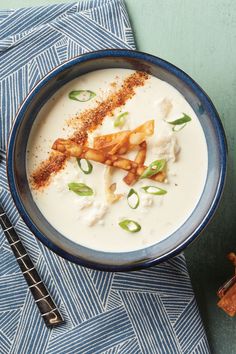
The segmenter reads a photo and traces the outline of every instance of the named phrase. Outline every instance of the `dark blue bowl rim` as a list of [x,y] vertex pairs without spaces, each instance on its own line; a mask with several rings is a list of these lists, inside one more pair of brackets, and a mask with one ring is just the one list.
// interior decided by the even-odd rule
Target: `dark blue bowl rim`
[[[83,266],[98,270],[113,271],[127,271],[140,269],[149,267],[167,260],[178,254],[182,251],[192,242],[197,238],[212,218],[219,204],[221,198],[225,183],[227,167],[227,144],[225,134],[222,123],[216,110],[210,98],[200,86],[187,74],[182,70],[167,61],[160,58],[144,52],[134,50],[122,49],[106,49],[79,55],[54,68],[35,85],[28,94],[22,103],[17,113],[8,139],[7,158],[7,173],[10,190],[15,204],[22,218],[33,233],[41,242],[58,255],[70,261]],[[211,117],[214,121],[214,125],[217,131],[219,139],[220,155],[220,174],[218,186],[214,199],[207,214],[200,224],[193,233],[173,249],[167,253],[152,259],[146,259],[136,263],[132,263],[121,265],[112,265],[95,263],[85,259],[79,258],[70,254],[51,242],[36,228],[23,206],[15,184],[13,164],[14,144],[18,128],[24,115],[24,108],[30,102],[32,98],[44,85],[48,81],[62,71],[70,67],[79,62],[83,62],[92,59],[97,59],[104,57],[122,57],[138,59],[153,63],[161,67],[174,74],[188,85],[194,91],[201,95],[207,105]]]

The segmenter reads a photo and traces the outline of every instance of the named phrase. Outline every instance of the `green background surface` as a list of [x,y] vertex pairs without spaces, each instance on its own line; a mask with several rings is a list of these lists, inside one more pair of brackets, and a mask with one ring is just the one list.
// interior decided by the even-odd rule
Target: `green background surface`
[[[185,253],[197,300],[207,333],[212,352],[228,354],[236,353],[236,318],[228,318],[216,305],[217,301],[216,292],[218,288],[233,272],[233,268],[226,259],[226,255],[229,251],[236,250],[236,214],[235,183],[236,179],[235,164],[236,148],[235,144],[236,122],[236,0],[125,0],[135,34],[137,48],[158,56],[171,62],[185,71],[197,81],[212,99],[220,115],[224,125],[228,142],[229,152],[228,175],[226,187],[222,202],[211,224],[205,229],[200,238],[187,249]],[[59,2],[52,0],[0,0],[0,8],[46,5]]]

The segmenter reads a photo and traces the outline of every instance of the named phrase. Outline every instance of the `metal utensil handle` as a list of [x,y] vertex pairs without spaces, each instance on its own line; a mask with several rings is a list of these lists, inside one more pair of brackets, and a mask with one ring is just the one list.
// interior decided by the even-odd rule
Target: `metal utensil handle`
[[48,327],[60,324],[64,322],[63,318],[51,297],[48,291],[35,268],[33,263],[27,253],[25,248],[11,223],[3,209],[0,204],[0,225],[2,226],[3,230],[15,256],[23,274],[28,284],[30,290],[38,307],[42,317]]

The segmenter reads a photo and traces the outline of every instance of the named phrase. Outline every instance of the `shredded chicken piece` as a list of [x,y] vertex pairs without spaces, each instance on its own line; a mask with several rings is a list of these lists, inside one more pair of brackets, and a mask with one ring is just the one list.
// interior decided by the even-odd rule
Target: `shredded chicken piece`
[[108,210],[108,206],[106,204],[100,203],[95,203],[94,206],[94,208],[87,213],[86,219],[85,219],[88,226],[93,226],[96,224],[100,223],[103,219]]
[[172,103],[169,99],[165,98],[161,101],[160,106],[161,110],[163,117],[163,118],[167,118],[173,107]]
[[159,158],[163,158],[167,160],[171,160],[174,162],[177,160],[180,149],[178,142],[175,136],[172,133],[167,136],[164,136],[159,139],[156,144],[156,146]]

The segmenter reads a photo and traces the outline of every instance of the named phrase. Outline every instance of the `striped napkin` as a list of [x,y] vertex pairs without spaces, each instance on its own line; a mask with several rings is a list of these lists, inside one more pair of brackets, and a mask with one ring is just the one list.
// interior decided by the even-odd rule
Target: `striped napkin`
[[137,353],[209,353],[208,344],[196,304],[184,257],[181,255],[163,264],[144,270],[126,273],[109,273],[87,269],[71,263],[61,258],[39,243],[25,225],[14,206],[9,193],[5,169],[6,159],[6,146],[10,128],[17,109],[27,94],[39,79],[54,67],[75,56],[89,51],[107,48],[135,48],[131,27],[124,3],[120,0],[90,0],[77,3],[24,9],[0,11],[0,176],[0,199],[23,241],[38,270],[66,319],[66,323],[59,327],[48,329],[41,318],[14,257],[1,231],[0,236],[0,353],[46,354],[91,353],[122,353],[126,354]]

